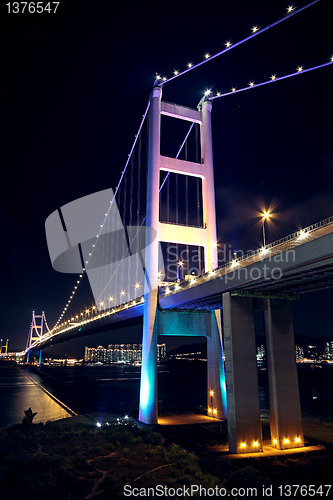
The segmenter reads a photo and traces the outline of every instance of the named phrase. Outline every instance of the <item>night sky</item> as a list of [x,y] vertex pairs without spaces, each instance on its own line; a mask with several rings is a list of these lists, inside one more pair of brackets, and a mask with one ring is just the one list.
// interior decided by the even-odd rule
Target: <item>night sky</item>
[[[204,59],[204,54],[220,52],[227,41],[236,42],[248,36],[253,26],[264,27],[284,16],[289,4],[284,0],[228,0],[200,3],[182,1],[154,2],[67,1],[62,0],[56,14],[8,14],[4,1],[1,6],[1,77],[2,155],[0,212],[1,284],[1,337],[10,339],[9,350],[25,348],[33,308],[38,314],[44,309],[50,328],[57,321],[77,276],[58,273],[51,266],[45,236],[45,220],[55,210],[66,203],[117,184],[145,109],[156,73],[166,76]],[[244,251],[262,246],[262,232],[256,214],[263,208],[274,208],[274,223],[267,227],[267,242],[273,241],[333,214],[333,194],[332,103],[333,65],[290,79],[215,100],[212,111],[216,200],[219,244]],[[206,90],[225,92],[269,79],[272,74],[279,76],[294,72],[299,65],[307,68],[327,62],[333,54],[331,7],[328,1],[321,1],[255,38],[164,86],[163,99],[195,108]],[[333,292],[328,290],[305,295],[294,304],[295,332],[312,336],[332,335],[331,307]],[[140,339],[131,332],[122,331],[58,345],[56,353],[83,355],[83,345],[93,346],[118,341],[129,342]]]

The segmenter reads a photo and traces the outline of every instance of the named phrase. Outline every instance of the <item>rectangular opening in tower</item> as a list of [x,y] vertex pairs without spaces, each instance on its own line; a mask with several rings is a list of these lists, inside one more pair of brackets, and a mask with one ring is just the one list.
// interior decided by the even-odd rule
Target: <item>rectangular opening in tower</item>
[[201,178],[170,172],[160,171],[160,186],[163,186],[160,192],[160,205],[159,218],[160,222],[164,222],[172,224],[178,224],[188,226],[203,227],[202,185],[202,180]]
[[[192,122],[163,115],[161,115],[161,144],[160,155],[168,157],[175,158],[179,152],[178,158],[182,160],[200,163],[201,159],[200,132],[200,125],[197,123],[192,124]],[[191,130],[185,142],[184,141],[191,127]],[[183,144],[182,150],[180,149]]]
[[[200,276],[204,271],[204,249],[202,246],[188,245],[170,242],[161,242],[161,247],[164,266],[164,280],[168,282],[173,282],[177,280],[189,279],[194,276]],[[162,267],[160,262],[159,269]]]

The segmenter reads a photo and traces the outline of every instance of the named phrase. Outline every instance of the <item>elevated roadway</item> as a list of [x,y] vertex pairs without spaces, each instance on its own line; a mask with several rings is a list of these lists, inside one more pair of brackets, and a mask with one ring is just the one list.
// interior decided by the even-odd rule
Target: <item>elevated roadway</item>
[[[288,295],[292,298],[300,294],[333,287],[333,216],[301,231],[292,234],[266,246],[266,249],[261,249],[239,257],[233,261],[225,264],[210,272],[189,281],[184,280],[178,283],[160,287],[159,294],[159,307],[163,310],[213,310],[222,308],[222,293],[227,292],[240,295],[267,296]],[[44,335],[41,341],[35,343],[34,349],[45,348],[53,344],[88,335],[127,327],[142,322],[143,310],[143,296],[135,300],[96,314],[73,322],[65,327],[54,329]]]

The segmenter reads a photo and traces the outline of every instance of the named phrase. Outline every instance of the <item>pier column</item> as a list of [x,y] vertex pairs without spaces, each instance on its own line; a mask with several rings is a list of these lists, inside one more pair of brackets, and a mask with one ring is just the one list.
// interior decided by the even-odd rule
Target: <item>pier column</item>
[[278,300],[266,299],[267,308],[264,313],[265,318],[266,349],[269,385],[269,408],[272,445],[279,449],[292,448],[304,446],[301,412],[295,351],[292,316],[291,302],[286,300]]
[[226,388],[224,368],[223,357],[223,350],[221,332],[221,328],[220,309],[210,313],[210,318],[206,333],[207,341],[207,390],[208,388],[207,400],[208,416],[215,417],[221,419],[227,419],[227,407]]
[[[157,316],[158,284],[158,270],[159,242],[157,237],[152,243],[150,240],[149,231],[147,231],[147,237],[145,255],[145,296],[143,320],[142,359],[140,388],[139,421],[148,424],[157,424],[158,416],[157,373],[157,340],[158,320]],[[160,141],[161,103],[162,91],[161,87],[153,87],[150,98],[148,153],[147,205],[146,228],[152,228],[158,235],[159,209]]]
[[227,391],[227,416],[229,452],[234,453],[245,453],[262,451],[262,438],[257,370],[256,361],[256,349],[254,320],[253,299],[246,297],[231,296],[229,292],[223,294],[223,328],[225,363]]

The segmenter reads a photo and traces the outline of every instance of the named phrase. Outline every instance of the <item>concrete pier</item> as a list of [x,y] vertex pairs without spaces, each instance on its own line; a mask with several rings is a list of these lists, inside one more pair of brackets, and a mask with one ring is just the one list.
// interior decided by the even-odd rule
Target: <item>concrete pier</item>
[[256,351],[254,317],[253,299],[249,297],[243,297],[231,296],[229,292],[223,294],[223,327],[225,362],[227,390],[227,411],[229,452],[234,453],[242,453],[257,452],[263,450],[260,410],[258,382],[256,360]]
[[265,319],[266,350],[269,385],[269,408],[272,445],[278,449],[284,449],[304,446],[298,379],[295,357],[295,349],[292,318],[291,302],[286,300],[276,300],[266,299],[267,308],[264,313]]

